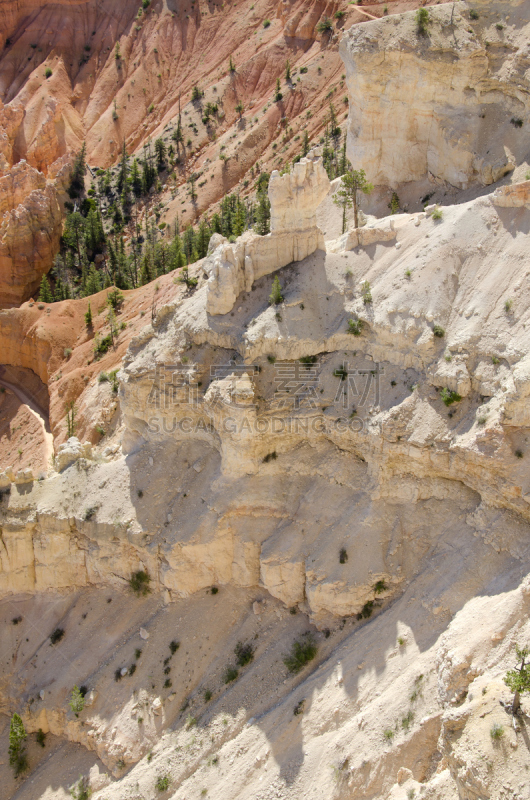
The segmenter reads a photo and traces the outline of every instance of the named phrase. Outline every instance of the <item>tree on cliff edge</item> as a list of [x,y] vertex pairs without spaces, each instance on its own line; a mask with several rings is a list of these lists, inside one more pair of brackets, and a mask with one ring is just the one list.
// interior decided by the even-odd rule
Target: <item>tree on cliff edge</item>
[[516,655],[520,665],[508,671],[504,679],[505,684],[514,692],[512,704],[512,713],[517,715],[520,705],[520,694],[526,692],[530,692],[530,664],[526,662],[530,655],[530,648],[527,647],[521,648],[516,644]]
[[347,171],[342,177],[340,188],[333,197],[335,204],[343,208],[343,234],[345,231],[345,218],[346,208],[354,208],[354,222],[355,228],[359,228],[358,215],[358,191],[369,194],[373,191],[373,185],[367,181],[364,170],[352,170]]

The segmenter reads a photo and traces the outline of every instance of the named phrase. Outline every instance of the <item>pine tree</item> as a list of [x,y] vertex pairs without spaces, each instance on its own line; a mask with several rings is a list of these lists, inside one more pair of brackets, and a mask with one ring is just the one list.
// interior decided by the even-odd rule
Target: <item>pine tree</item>
[[277,102],[281,101],[283,96],[281,92],[281,87],[280,80],[281,79],[277,78],[276,85],[276,90],[274,98],[275,102]]
[[236,68],[232,58],[232,56],[230,56],[229,61],[229,71],[230,73],[234,73],[236,72]]
[[275,276],[273,281],[271,293],[269,299],[270,305],[277,305],[283,302],[284,299],[282,293],[281,287],[278,276]]
[[258,234],[263,235],[270,233],[270,203],[265,189],[263,189],[257,192],[257,205],[255,213],[255,218],[256,220],[254,228]]
[[51,288],[46,276],[43,276],[41,281],[39,293],[39,301],[46,303],[52,303],[54,299],[52,293]]
[[287,60],[285,70],[285,78],[286,82],[290,82],[291,80],[291,69],[289,60]]
[[101,283],[100,276],[94,264],[91,264],[88,273],[85,285],[84,291],[84,295],[87,296],[98,293],[102,288]]
[[304,137],[303,141],[302,154],[303,157],[307,156],[308,153],[310,148],[309,141],[309,140],[307,129],[304,132]]
[[354,222],[355,228],[359,228],[358,213],[358,192],[360,191],[366,194],[370,194],[373,189],[373,185],[368,182],[364,170],[352,170],[347,171],[342,177],[340,188],[333,197],[334,203],[344,209],[353,207],[354,211]]
[[89,301],[87,310],[85,313],[85,322],[87,327],[91,327],[93,322],[92,318],[92,314],[90,301]]
[[514,692],[512,707],[512,714],[517,714],[520,706],[520,694],[526,692],[530,692],[530,663],[526,663],[530,655],[530,647],[519,648],[516,644],[516,655],[520,664],[514,668],[508,671],[504,679],[505,684]]
[[140,196],[142,193],[142,179],[139,168],[137,159],[135,157],[132,164],[129,178],[132,189],[135,196]]
[[71,198],[77,197],[84,191],[84,178],[86,170],[86,143],[83,142],[82,148],[75,158],[72,170],[70,186],[68,192]]
[[162,138],[158,138],[155,142],[154,148],[157,161],[157,165],[159,172],[166,166],[167,150],[165,142]]
[[9,764],[15,769],[15,776],[19,775],[26,770],[28,765],[25,750],[25,743],[27,736],[21,717],[15,712],[11,719],[9,737]]
[[124,140],[122,148],[122,152],[120,160],[118,167],[118,172],[116,184],[119,193],[121,194],[124,190],[128,182],[128,175],[129,171],[128,160],[128,156],[126,148],[125,142]]
[[182,133],[181,115],[179,114],[177,126],[176,130],[173,132],[172,137],[176,144],[178,145],[184,142],[183,131]]

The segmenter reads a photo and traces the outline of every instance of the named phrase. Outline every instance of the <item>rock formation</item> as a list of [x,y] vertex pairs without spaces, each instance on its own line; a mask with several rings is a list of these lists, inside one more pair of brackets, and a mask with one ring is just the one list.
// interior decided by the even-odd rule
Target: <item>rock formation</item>
[[294,261],[301,261],[318,249],[324,249],[324,239],[316,220],[316,209],[328,193],[329,183],[319,151],[313,151],[294,165],[292,172],[281,176],[277,170],[271,174],[268,193],[271,205],[271,233],[263,237],[248,231],[232,245],[225,240],[217,245],[205,263],[204,268],[208,275],[207,312],[213,315],[225,314],[231,311],[239,294],[243,291],[250,292],[254,281]]
[[467,3],[452,3],[429,9],[426,35],[419,31],[414,11],[405,15],[395,24],[379,21],[350,29],[341,40],[340,51],[345,63],[349,96],[348,155],[354,165],[361,165],[372,183],[396,188],[400,183],[423,180],[428,174],[433,182],[446,182],[455,187],[464,188],[475,183],[490,185],[511,171],[524,158],[529,147],[527,109],[530,86],[526,69],[526,19],[516,13],[507,25],[499,22],[498,3],[483,1],[477,19],[470,19]]

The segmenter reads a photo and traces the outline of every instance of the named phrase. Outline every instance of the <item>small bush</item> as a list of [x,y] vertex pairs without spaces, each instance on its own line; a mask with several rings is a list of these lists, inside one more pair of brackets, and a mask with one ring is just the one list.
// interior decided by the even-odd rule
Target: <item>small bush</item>
[[469,13],[469,15],[472,20],[476,20],[479,19],[479,14],[477,10],[475,9],[471,9]]
[[394,732],[392,729],[388,729],[384,731],[384,738],[388,741],[392,741],[394,736]]
[[348,556],[347,552],[345,548],[341,548],[341,549],[339,553],[339,563],[341,564],[345,564],[348,560]]
[[282,303],[284,299],[282,292],[281,287],[278,276],[275,276],[273,281],[271,293],[269,299],[270,305],[278,305]]
[[46,733],[43,732],[42,728],[39,728],[36,734],[36,740],[39,745],[43,748],[45,747]]
[[267,454],[263,459],[263,463],[268,463],[272,460],[276,460],[277,459],[277,455],[276,450],[272,452]]
[[173,641],[170,642],[169,647],[170,651],[172,655],[177,651],[180,645],[180,643],[173,640]]
[[155,782],[155,788],[160,792],[166,791],[169,787],[170,783],[170,778],[167,774],[163,776],[158,776]]
[[115,310],[118,310],[124,301],[124,297],[122,293],[118,288],[113,288],[107,295],[107,304]]
[[137,661],[140,657],[142,653],[142,649],[138,648],[136,648],[135,651],[135,658]]
[[188,715],[186,721],[186,728],[189,729],[197,725],[197,719],[191,715]]
[[293,714],[296,716],[302,714],[303,712],[304,705],[305,701],[306,700],[302,699],[296,705],[293,710]]
[[438,221],[442,219],[443,217],[443,211],[437,206],[433,211],[431,217],[432,215],[432,219]]
[[60,628],[56,628],[52,633],[50,636],[50,641],[51,645],[55,645],[57,643],[63,638],[64,634],[64,629]]
[[242,667],[248,664],[253,660],[254,654],[254,649],[251,643],[243,644],[240,642],[238,642],[234,651],[236,656],[237,664]]
[[445,332],[444,328],[438,325],[434,325],[433,330],[433,335],[438,338],[443,338],[445,334]]
[[403,646],[405,643],[405,639],[401,636],[400,635],[397,639],[397,642],[399,646]]
[[523,451],[519,449],[518,448],[515,452],[515,456],[519,459],[522,459],[523,457]]
[[403,728],[407,733],[414,720],[414,713],[410,710],[409,710],[406,716],[402,718],[401,723],[402,728]]
[[216,588],[215,586],[210,589],[212,595],[216,595],[217,594],[219,590],[217,586]]
[[264,28],[268,28],[271,24],[271,21],[269,19],[265,19],[263,22],[263,26]]
[[502,738],[504,734],[504,728],[500,723],[495,722],[490,729],[490,735],[492,740],[496,741]]
[[511,118],[510,122],[514,127],[518,128],[522,128],[523,124],[523,120],[519,118]]
[[374,585],[374,593],[376,594],[380,594],[384,592],[387,588],[386,584],[384,580],[378,580]]
[[212,691],[209,689],[205,689],[203,694],[204,700],[205,702],[209,702],[211,700],[212,696]]
[[132,676],[135,672],[137,667],[138,666],[134,663],[130,665],[128,672],[129,676]]
[[51,77],[53,73],[52,72],[51,68],[47,67],[46,66],[45,73],[45,78],[47,79]]
[[149,584],[150,578],[149,574],[144,570],[140,570],[133,573],[128,581],[130,589],[138,596],[142,595],[145,596],[150,592]]
[[167,678],[164,683],[164,688],[171,688],[172,686],[172,681],[168,678]]
[[362,320],[356,319],[358,320],[350,319],[348,322],[348,333],[356,336],[360,336],[362,332],[363,324]]
[[460,395],[455,391],[451,390],[446,387],[441,390],[440,396],[445,405],[448,406],[456,402],[458,402],[462,399]]
[[310,633],[303,640],[294,642],[292,646],[291,653],[284,658],[284,663],[290,673],[296,674],[302,670],[304,666],[316,657],[318,650],[313,637]]
[[332,31],[333,27],[332,21],[329,17],[325,16],[322,20],[320,20],[316,27],[318,33],[323,34],[328,34]]
[[77,718],[79,714],[83,709],[85,704],[85,700],[83,692],[75,684],[71,692],[71,696],[68,704]]
[[276,361],[276,357],[272,355],[268,355],[267,358],[268,362],[272,364],[274,364]]
[[360,612],[357,616],[358,619],[364,619],[368,618],[372,615],[374,603],[373,601],[367,601],[364,605]]
[[70,348],[65,348],[63,352],[64,358],[68,360],[72,354],[72,349]]
[[425,36],[427,33],[427,28],[429,21],[429,11],[425,8],[419,8],[416,13],[416,17],[417,29],[419,34]]
[[238,675],[238,670],[234,667],[230,666],[226,668],[223,678],[224,684],[227,684],[237,679]]
[[370,284],[368,281],[364,281],[361,287],[362,297],[363,301],[365,305],[371,303],[372,303],[372,297]]
[[507,299],[504,304],[504,309],[506,313],[510,312],[513,306],[513,300],[511,299]]

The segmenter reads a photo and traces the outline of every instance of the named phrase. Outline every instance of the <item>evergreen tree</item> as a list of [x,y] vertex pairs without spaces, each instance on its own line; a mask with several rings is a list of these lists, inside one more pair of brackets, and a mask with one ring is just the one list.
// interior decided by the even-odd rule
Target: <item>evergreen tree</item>
[[44,275],[41,281],[39,293],[39,301],[46,303],[52,303],[54,299],[53,296],[50,285],[46,276]]
[[177,150],[179,144],[183,144],[184,140],[182,129],[181,118],[180,112],[179,114],[177,126],[172,135],[172,139],[174,140],[177,145]]
[[134,195],[138,197],[142,194],[142,177],[139,170],[138,161],[134,157],[131,169],[129,178],[130,182]]
[[129,167],[128,164],[128,156],[126,148],[125,141],[123,143],[121,156],[120,161],[118,167],[118,171],[116,183],[117,189],[120,194],[123,192],[128,182]]
[[71,175],[71,181],[68,191],[70,198],[75,198],[80,196],[84,189],[84,178],[86,170],[86,143],[83,142],[82,148],[75,157]]
[[277,102],[281,101],[283,96],[281,92],[281,87],[280,80],[281,79],[277,78],[276,85],[276,89],[274,98],[275,102]]
[[85,703],[85,699],[83,693],[75,684],[71,692],[71,696],[69,704],[76,717],[78,717],[79,713],[83,710]]
[[530,664],[526,662],[530,655],[530,647],[521,648],[516,644],[516,655],[520,665],[508,671],[504,679],[505,684],[514,692],[512,704],[512,714],[517,714],[520,706],[520,694],[526,692],[530,692]]
[[89,301],[87,310],[85,313],[85,322],[87,327],[91,327],[93,321],[90,301]]
[[87,296],[98,293],[102,288],[101,283],[100,276],[94,264],[91,264],[88,273],[85,285],[84,291],[84,295]]
[[309,143],[309,139],[307,129],[304,132],[304,136],[302,150],[302,155],[304,158],[308,154],[310,147]]
[[354,220],[355,228],[359,228],[358,215],[358,192],[360,191],[366,194],[370,194],[373,189],[373,185],[368,182],[364,170],[352,170],[347,171],[342,177],[340,187],[333,197],[335,204],[341,206],[344,214],[345,209],[353,207],[354,211]]
[[25,743],[27,736],[21,717],[15,712],[11,719],[9,737],[9,764],[14,768],[16,777],[28,768],[27,758],[25,750]]
[[273,281],[271,293],[269,299],[270,305],[277,305],[283,302],[284,299],[282,293],[281,287],[278,276],[275,276]]
[[155,145],[154,145],[157,162],[158,172],[164,169],[166,165],[167,151],[166,144],[162,138],[158,138],[155,142]]
[[286,82],[290,82],[291,80],[291,69],[289,60],[287,60],[285,70],[285,78]]
[[[268,185],[268,180],[265,184],[265,182],[258,183],[257,204],[255,212],[255,223],[254,228],[257,233],[264,236],[270,232],[270,202],[268,198],[266,186]],[[263,173],[260,177],[260,182],[262,177],[267,174]]]

